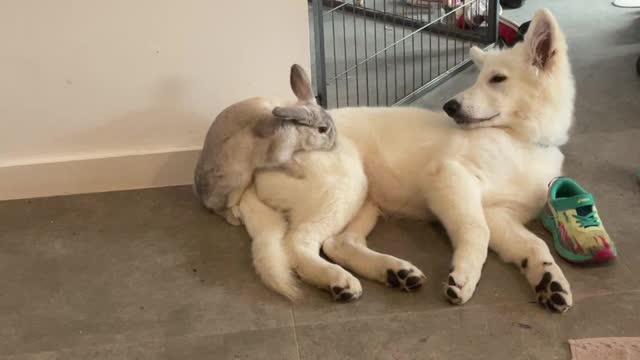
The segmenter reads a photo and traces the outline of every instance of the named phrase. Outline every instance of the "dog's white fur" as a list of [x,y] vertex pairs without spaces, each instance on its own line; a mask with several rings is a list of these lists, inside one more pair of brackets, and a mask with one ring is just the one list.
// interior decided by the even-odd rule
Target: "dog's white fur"
[[[367,278],[412,290],[425,279],[421,271],[406,261],[367,249],[365,240],[380,212],[419,219],[434,214],[446,228],[454,248],[451,271],[444,290],[451,303],[461,304],[470,299],[480,278],[489,248],[519,267],[538,295],[538,300],[554,311],[564,311],[572,305],[571,287],[543,241],[522,225],[533,219],[545,202],[547,182],[561,174],[563,156],[558,147],[566,142],[573,115],[574,87],[564,37],[550,11],[541,10],[536,13],[524,42],[511,49],[486,53],[474,47],[472,57],[481,70],[476,83],[454,98],[461,104],[456,119],[464,119],[460,127],[444,114],[416,108],[345,108],[330,112],[339,130],[338,146],[334,152],[302,153],[296,158],[305,168],[307,176],[302,181],[276,172],[258,173],[255,178],[255,189],[246,193],[240,205],[243,220],[254,241],[254,263],[259,274],[271,288],[292,299],[299,296],[291,270],[295,270],[303,280],[330,290],[339,301],[360,297],[363,287],[344,267]],[[337,265],[319,257],[320,247]],[[491,80],[496,75],[506,76],[506,81],[496,82]]]

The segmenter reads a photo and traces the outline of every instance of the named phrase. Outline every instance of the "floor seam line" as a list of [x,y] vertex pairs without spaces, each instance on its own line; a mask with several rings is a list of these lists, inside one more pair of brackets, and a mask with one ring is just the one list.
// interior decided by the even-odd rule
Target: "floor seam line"
[[296,346],[297,356],[298,360],[301,360],[301,355],[297,332],[297,325],[293,306],[291,306],[290,311],[291,317],[292,317],[294,340]]
[[[437,315],[449,312],[461,312],[487,309],[499,306],[531,305],[535,302],[520,303],[508,302],[502,302],[500,303],[457,306],[435,310],[416,310],[382,314],[378,315],[373,315],[357,316],[353,318],[341,319],[337,319],[329,321],[312,321],[300,323],[300,326],[306,327],[318,325],[324,325],[333,323],[337,324],[358,321],[377,320],[389,317],[400,316],[423,315]],[[631,290],[617,291],[612,291],[600,292],[578,297],[576,298],[580,300],[597,297],[608,296],[619,294],[628,294],[639,293],[640,289],[629,289]]]

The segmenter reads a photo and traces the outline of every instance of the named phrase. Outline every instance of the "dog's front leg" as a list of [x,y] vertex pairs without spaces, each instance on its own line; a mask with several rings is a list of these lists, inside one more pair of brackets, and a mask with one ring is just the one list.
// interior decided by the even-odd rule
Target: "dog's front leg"
[[552,256],[546,243],[537,236],[528,230],[510,210],[503,208],[489,208],[484,211],[491,230],[490,248],[499,254],[504,261],[513,263],[518,266],[537,295],[538,302],[552,312],[563,312],[569,309],[573,303],[571,288],[562,271]]
[[467,171],[462,165],[455,161],[448,161],[438,165],[428,174],[424,190],[429,207],[442,223],[446,229],[452,243],[454,252],[450,270],[444,289],[445,295],[452,304],[462,304],[468,301],[473,294],[481,275],[482,268],[486,260],[490,233],[484,215],[481,202],[481,191],[478,179]]

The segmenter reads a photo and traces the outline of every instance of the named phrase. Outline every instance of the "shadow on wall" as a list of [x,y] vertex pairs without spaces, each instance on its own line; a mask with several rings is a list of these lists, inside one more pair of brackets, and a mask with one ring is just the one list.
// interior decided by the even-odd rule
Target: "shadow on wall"
[[[121,116],[105,122],[98,126],[78,132],[61,140],[72,148],[70,152],[76,154],[94,154],[98,157],[105,156],[118,156],[166,152],[198,149],[201,145],[207,130],[215,115],[203,115],[190,111],[183,82],[179,79],[169,79],[158,85],[148,107],[131,111]],[[56,139],[57,143],[62,139]]]

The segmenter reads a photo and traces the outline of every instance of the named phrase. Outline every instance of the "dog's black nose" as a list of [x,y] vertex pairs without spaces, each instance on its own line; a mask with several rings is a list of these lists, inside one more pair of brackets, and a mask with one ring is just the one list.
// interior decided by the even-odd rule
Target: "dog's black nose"
[[450,100],[444,104],[443,109],[450,117],[453,117],[459,111],[461,106],[459,102],[457,100],[453,99],[451,100]]

